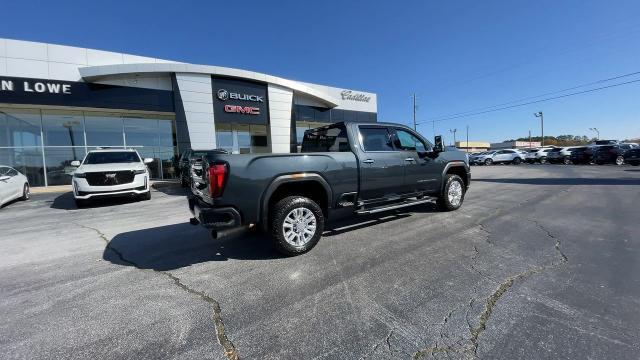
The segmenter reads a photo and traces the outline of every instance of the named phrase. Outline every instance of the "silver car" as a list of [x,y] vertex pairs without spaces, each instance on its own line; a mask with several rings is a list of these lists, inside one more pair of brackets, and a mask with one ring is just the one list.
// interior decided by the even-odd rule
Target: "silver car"
[[515,149],[502,149],[504,150],[499,150],[494,153],[492,157],[492,163],[498,164],[498,163],[519,165],[523,160],[524,155],[519,150]]
[[493,154],[497,152],[498,151],[488,151],[472,156],[468,157],[471,164],[478,164],[491,165],[493,162]]

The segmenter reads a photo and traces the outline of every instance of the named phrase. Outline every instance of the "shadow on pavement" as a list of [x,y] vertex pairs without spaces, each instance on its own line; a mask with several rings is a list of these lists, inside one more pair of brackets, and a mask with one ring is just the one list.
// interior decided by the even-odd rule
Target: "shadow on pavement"
[[[97,199],[92,200],[83,208],[96,208],[117,205],[141,201],[137,198],[132,196],[124,196],[122,197],[113,197]],[[50,208],[56,209],[69,210],[73,210],[78,209],[75,203],[73,192],[66,192],[56,197],[51,203]]]
[[503,183],[514,184],[539,185],[640,185],[640,178],[523,178],[501,179],[476,179],[471,180],[477,182]]
[[[274,250],[268,237],[256,230],[250,230],[246,228],[236,229],[223,233],[216,239],[211,238],[209,231],[199,226],[195,226],[188,223],[175,224],[126,232],[116,235],[110,242],[108,247],[103,251],[103,259],[115,264],[162,271],[174,270],[200,263],[215,261],[225,261],[230,259],[247,260],[268,260],[285,257]],[[421,212],[436,212],[435,206],[427,205],[411,207],[411,212],[391,212],[374,216],[362,216],[328,223],[323,235],[327,237],[410,216],[414,213]]]
[[632,172],[640,172],[640,169],[626,169],[623,171]]

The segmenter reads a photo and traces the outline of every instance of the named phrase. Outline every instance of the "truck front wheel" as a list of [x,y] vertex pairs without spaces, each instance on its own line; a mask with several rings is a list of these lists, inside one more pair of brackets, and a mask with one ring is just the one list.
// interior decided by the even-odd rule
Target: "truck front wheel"
[[324,218],[322,210],[314,201],[308,198],[300,196],[290,196],[284,198],[276,203],[272,209],[270,230],[272,239],[275,247],[278,251],[286,255],[297,255],[307,252],[315,246],[321,237],[324,227]]
[[461,177],[457,175],[453,174],[447,174],[445,178],[445,183],[442,194],[438,199],[437,204],[440,209],[444,211],[451,211],[456,210],[461,207],[464,199],[465,191],[465,185]]

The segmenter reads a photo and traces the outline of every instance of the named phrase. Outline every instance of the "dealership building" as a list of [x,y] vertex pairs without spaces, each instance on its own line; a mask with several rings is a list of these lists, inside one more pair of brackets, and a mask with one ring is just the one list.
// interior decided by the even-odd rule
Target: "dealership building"
[[170,179],[176,177],[176,158],[186,149],[224,149],[233,153],[282,153],[297,152],[305,129],[342,121],[377,122],[377,95],[363,91],[306,83],[250,71],[216,66],[197,65],[106,51],[0,38],[0,165],[12,166],[27,175],[32,186],[67,185],[74,168],[69,165],[72,160],[82,160],[87,151],[100,147],[120,147],[135,148],[144,157],[153,157],[156,161],[149,166],[153,179]]

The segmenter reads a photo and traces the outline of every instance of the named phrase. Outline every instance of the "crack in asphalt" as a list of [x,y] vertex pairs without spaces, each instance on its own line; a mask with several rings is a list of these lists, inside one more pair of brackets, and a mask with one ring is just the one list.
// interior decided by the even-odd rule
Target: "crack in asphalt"
[[[435,345],[416,352],[413,356],[413,360],[438,353],[443,353],[449,356],[449,353],[466,354],[479,359],[477,352],[479,344],[479,337],[486,329],[487,324],[490,319],[494,309],[501,297],[507,293],[514,283],[533,275],[558,266],[569,261],[567,255],[562,251],[561,240],[536,220],[526,219],[532,222],[540,229],[545,232],[547,236],[555,241],[554,248],[560,258],[560,262],[553,261],[546,265],[540,265],[531,267],[524,271],[509,277],[502,281],[490,296],[486,299],[485,306],[478,319],[478,325],[475,327],[472,326],[468,316],[476,299],[472,297],[467,305],[467,309],[465,317],[470,335],[470,346],[461,346],[457,347],[448,345],[440,346],[436,340]],[[503,208],[497,208],[490,214],[476,223],[480,230],[487,234],[486,242],[491,245],[494,245],[490,238],[494,234],[486,228],[485,222],[496,217],[505,211]],[[453,313],[457,309],[453,309],[444,317],[440,333],[440,339],[443,340],[443,334],[444,326]],[[473,245],[474,254],[472,256],[472,261],[475,262],[479,252],[476,246]],[[517,204],[514,208],[520,207],[534,199],[532,197]],[[562,194],[567,193],[570,189],[565,189],[547,198],[552,198]],[[483,275],[472,263],[471,268],[480,275]],[[474,287],[474,293],[478,292]]]
[[528,219],[529,221],[533,223],[540,229],[545,232],[548,237],[554,240],[555,240],[555,248],[558,253],[561,257],[563,262],[567,262],[568,261],[568,257],[563,252],[561,248],[561,242],[559,238],[554,235],[537,220],[533,219]]
[[111,251],[116,254],[120,261],[138,269],[145,271],[151,271],[163,275],[171,280],[177,287],[186,292],[199,298],[212,306],[212,315],[216,332],[216,337],[219,343],[223,348],[226,357],[231,360],[239,360],[240,358],[237,350],[232,342],[230,341],[225,332],[225,328],[221,314],[221,308],[219,302],[203,292],[194,289],[183,283],[181,279],[169,272],[143,268],[134,262],[126,258],[119,250],[112,246],[106,235],[103,232],[96,228],[77,223],[73,223],[77,226],[95,231],[99,237],[106,243],[106,249]]

